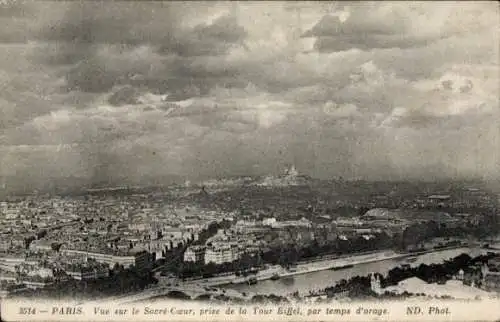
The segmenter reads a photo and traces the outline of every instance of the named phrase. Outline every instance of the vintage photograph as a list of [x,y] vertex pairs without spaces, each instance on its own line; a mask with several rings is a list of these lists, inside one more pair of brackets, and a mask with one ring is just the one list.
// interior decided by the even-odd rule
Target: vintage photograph
[[[110,314],[99,302],[128,306],[147,302],[136,312],[141,319],[167,320],[189,314],[194,319],[217,315],[215,307],[233,305],[247,318],[272,314],[328,320],[351,314],[382,317],[384,308],[349,307],[349,303],[422,302],[467,303],[499,300],[500,290],[500,9],[495,1],[416,2],[354,1],[48,1],[0,0],[0,295],[3,311],[15,312],[17,318],[55,320],[83,314],[80,305],[90,305],[89,317]],[[460,317],[445,305],[401,310],[408,315],[423,313],[421,318]],[[54,305],[45,311],[26,303],[41,301],[73,301],[75,306]],[[193,310],[172,306],[153,306],[169,300],[193,306]],[[500,310],[489,307],[491,319],[500,319]],[[315,313],[311,307],[322,304],[331,308]],[[4,303],[25,303],[15,309]]]

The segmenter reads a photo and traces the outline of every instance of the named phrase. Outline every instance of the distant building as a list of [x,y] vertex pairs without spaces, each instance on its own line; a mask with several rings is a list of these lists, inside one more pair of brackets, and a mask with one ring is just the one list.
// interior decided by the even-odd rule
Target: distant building
[[128,224],[128,229],[132,231],[140,231],[138,232],[146,231],[150,229],[150,225],[142,222],[136,222]]
[[483,288],[487,291],[500,292],[500,257],[489,259],[488,263],[483,266],[481,270],[482,276],[482,282]]
[[0,251],[5,252],[9,250],[11,246],[11,244],[8,238],[9,237],[4,236],[0,236]]
[[271,227],[274,228],[295,227],[304,227],[309,228],[312,226],[312,222],[305,218],[301,218],[300,220],[281,221],[279,222],[277,221],[271,224]]
[[499,292],[500,292],[500,273],[496,272],[494,273],[490,272],[490,273],[485,274],[483,280],[483,287],[486,291]]
[[162,235],[164,239],[183,239],[185,233],[182,229],[178,228],[168,227],[163,227],[161,231],[161,235]]
[[430,200],[436,200],[441,201],[448,200],[452,197],[449,195],[432,195],[427,198]]
[[0,299],[9,295],[9,294],[13,294],[15,293],[24,291],[28,289],[25,284],[19,284],[15,282],[9,282],[3,285],[0,285]]
[[113,268],[115,264],[121,265],[125,268],[129,268],[133,267],[138,270],[142,270],[150,268],[150,256],[148,252],[142,250],[140,251],[136,251],[132,250],[127,253],[118,254],[108,253],[88,252],[81,250],[77,250],[65,249],[60,252],[67,255],[77,255],[84,256],[88,258],[92,258],[98,262],[108,264],[110,268]]
[[395,210],[383,208],[375,208],[368,210],[362,217],[362,219],[368,221],[372,222],[378,220],[395,221],[399,221],[403,218],[403,213],[399,210]]
[[4,258],[0,258],[0,269],[11,272],[15,272],[19,267],[26,266],[31,266],[35,267],[38,266],[38,261],[28,260],[24,257],[2,257]]
[[346,218],[338,217],[334,222],[335,226],[340,228],[341,227],[349,227],[347,228],[355,227],[359,227],[363,225],[364,224],[363,221],[362,221],[357,218]]
[[44,288],[53,284],[54,284],[54,280],[52,279],[46,278],[48,279],[37,277],[28,277],[30,278],[25,278],[22,280],[22,284],[24,284],[27,288],[34,289]]
[[66,274],[76,280],[91,280],[108,277],[109,275],[109,269],[108,265],[101,263],[84,263],[78,264],[68,265],[65,269]]
[[0,285],[2,282],[12,283],[16,283],[17,281],[17,274],[13,272],[11,272],[0,270]]
[[205,254],[206,248],[205,246],[191,246],[186,249],[186,250],[184,254],[184,262],[204,262],[205,258]]
[[299,172],[296,170],[295,165],[291,165],[290,167],[285,169],[284,171],[284,175],[286,176],[295,177],[299,175]]
[[23,236],[17,235],[15,235],[10,238],[10,247],[13,248],[25,248],[26,246],[26,242]]
[[150,242],[145,245],[147,247],[147,251],[154,255],[154,259],[157,260],[164,257],[164,253],[166,252],[167,248],[167,244],[171,244],[169,242],[162,240],[156,240],[154,241],[148,241]]
[[267,226],[271,226],[277,222],[276,218],[266,218],[262,220],[262,225]]
[[44,252],[49,252],[53,250],[52,245],[53,241],[43,240],[34,240],[36,241],[32,241],[29,246],[29,249],[33,251]]
[[53,270],[48,268],[45,268],[33,267],[33,269],[29,270],[27,274],[29,276],[39,276],[42,278],[52,278],[54,277]]

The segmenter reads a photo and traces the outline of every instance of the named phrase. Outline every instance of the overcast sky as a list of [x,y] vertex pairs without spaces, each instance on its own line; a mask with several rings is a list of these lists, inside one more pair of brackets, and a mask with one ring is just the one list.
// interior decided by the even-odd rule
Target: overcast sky
[[499,38],[499,10],[496,2],[288,2],[247,2],[243,3],[207,2],[164,3],[160,2],[41,2],[1,1],[0,9],[0,177],[12,178],[33,189],[69,176],[79,177],[87,183],[120,184],[147,184],[149,179],[175,175],[192,180],[233,175],[257,175],[280,172],[286,164],[295,164],[300,172],[322,178],[335,177],[377,179],[469,177],[500,177]]

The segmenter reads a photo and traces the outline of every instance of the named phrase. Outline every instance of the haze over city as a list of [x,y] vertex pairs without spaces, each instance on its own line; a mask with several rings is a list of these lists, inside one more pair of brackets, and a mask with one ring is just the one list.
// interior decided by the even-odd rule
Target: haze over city
[[163,2],[46,2],[2,1],[0,5],[0,179],[4,189],[37,189],[72,178],[66,185],[109,186],[129,184],[148,185],[153,179],[167,183],[170,177],[194,180],[240,175],[263,175],[280,173],[287,165],[294,164],[299,172],[313,177],[380,180],[448,178],[489,179],[500,178],[499,49],[499,9],[494,2],[358,2],[318,3],[250,2],[246,3],[210,2],[169,3]]

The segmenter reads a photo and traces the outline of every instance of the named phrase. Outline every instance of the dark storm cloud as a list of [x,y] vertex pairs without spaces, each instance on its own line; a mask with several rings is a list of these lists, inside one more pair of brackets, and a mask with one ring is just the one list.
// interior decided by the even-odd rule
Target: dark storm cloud
[[57,22],[53,25],[42,30],[38,38],[46,41],[65,42],[70,42],[88,44],[111,43],[134,43],[130,29],[125,28],[127,20],[123,18],[110,16],[111,17],[89,17],[83,11],[80,17],[75,19],[69,19],[62,22]]
[[157,42],[172,31],[181,19],[179,15],[186,6],[169,3],[148,3],[148,5],[142,5],[136,2],[121,2],[109,5],[104,1],[78,2],[69,3],[62,16],[54,18],[36,34],[35,38],[42,41],[69,42],[93,44],[126,44],[153,43]]
[[398,28],[404,28],[404,21],[399,21],[399,25],[392,25],[373,23],[368,18],[363,21],[359,21],[353,22],[354,17],[350,17],[344,22],[342,22],[339,17],[329,15],[325,15],[313,28],[303,34],[303,37],[328,37],[340,35],[353,35],[353,36],[362,34],[371,35],[392,35]]
[[305,38],[312,37],[316,38],[314,49],[320,52],[325,53],[344,51],[352,49],[369,50],[374,49],[397,48],[407,48],[424,46],[445,36],[443,35],[432,34],[421,37],[415,37],[412,33],[411,27],[412,17],[409,15],[415,13],[411,10],[399,10],[395,7],[394,12],[388,17],[377,15],[377,4],[361,3],[353,5],[347,20],[343,21],[337,16],[327,15],[323,16],[314,26],[301,36]]
[[178,101],[187,99],[194,96],[207,95],[211,89],[218,85],[232,87],[241,88],[246,86],[249,82],[238,77],[239,69],[231,66],[223,68],[215,66],[209,68],[201,61],[194,62],[190,59],[184,59],[180,58],[172,62],[162,64],[158,66],[155,74],[142,77],[129,77],[126,75],[122,82],[129,84],[135,87],[149,91],[155,94],[163,94],[168,93],[167,101]]
[[[132,4],[118,4],[120,10],[110,11],[109,6],[90,4],[77,4],[71,7],[61,19],[42,29],[36,36],[41,41],[48,43],[43,50],[35,54],[35,60],[51,65],[72,65],[66,76],[67,89],[93,93],[104,93],[110,91],[114,86],[127,84],[142,87],[157,93],[171,92],[172,96],[181,99],[198,94],[206,94],[214,84],[224,82],[225,77],[229,82],[234,82],[231,71],[215,64],[208,68],[202,57],[225,55],[234,45],[242,45],[247,33],[239,24],[234,16],[224,15],[207,24],[199,24],[193,27],[181,26],[180,16],[189,14],[190,7],[186,4],[181,6],[166,3],[150,4],[146,6],[139,6]],[[124,57],[141,46],[151,48],[158,55],[157,62],[148,66],[135,57],[133,62]],[[108,48],[113,48],[113,57],[109,56]],[[123,60],[123,64],[112,62],[119,59]],[[182,8],[189,10],[183,13]]]
[[108,103],[109,103],[114,106],[119,106],[131,104],[136,104],[139,102],[138,99],[139,92],[133,87],[129,86],[124,86],[126,87],[121,88],[112,94],[108,99]]
[[409,39],[402,35],[393,35],[371,34],[362,33],[354,36],[352,35],[339,35],[334,37],[326,36],[317,38],[314,45],[314,49],[322,53],[328,53],[333,52],[346,51],[351,49],[370,50],[374,48],[378,48],[382,49],[387,48],[408,48],[427,44],[429,40],[421,40],[417,42],[413,39]]
[[391,118],[385,124],[392,127],[397,128],[404,128],[423,129],[435,126],[448,126],[460,120],[459,118],[453,118],[449,116],[437,116],[426,114],[418,110],[414,110],[416,111],[409,112],[404,115],[399,116]]
[[169,54],[173,53],[185,57],[223,55],[234,45],[244,45],[243,41],[247,35],[246,31],[243,27],[239,26],[235,17],[229,16],[222,16],[217,19],[211,24],[201,24],[188,31],[184,31],[179,35],[174,38],[166,39],[166,43],[160,45],[159,52]]
[[342,22],[339,17],[329,15],[325,15],[316,25],[302,35],[302,37],[317,37],[314,48],[320,52],[331,52],[344,51],[355,48],[365,50],[373,48],[384,48],[399,47],[402,45],[411,45],[412,41],[405,40],[403,36],[398,37],[398,33],[401,35],[403,31],[397,29],[405,29],[404,21],[397,21],[396,25],[392,25],[373,23],[369,18],[363,20],[351,15],[346,21]]
[[78,65],[70,70],[66,76],[67,88],[70,90],[79,90],[84,92],[97,93],[107,92],[112,89],[116,82],[119,75],[116,71],[108,69],[105,64],[100,63],[98,59],[87,59],[78,63]]
[[[44,44],[42,49],[34,53],[33,58],[35,62],[39,62],[49,65],[67,65],[72,66],[66,74],[66,89],[70,91],[74,90],[92,93],[99,93],[108,92],[127,72],[128,67],[124,65],[125,73],[118,68],[109,65],[99,52],[103,48],[116,44],[126,47],[131,47],[139,43],[149,41],[140,33],[133,29],[134,22],[138,23],[152,20],[154,11],[159,9],[167,21],[174,18],[168,5],[158,4],[151,6],[138,6],[132,3],[121,3],[117,7],[104,5],[100,2],[93,3],[71,3],[61,17],[57,17],[35,34],[34,38]],[[169,22],[164,24],[168,34]]]
[[[43,41],[93,45],[118,44],[128,46],[149,45],[158,47],[161,52],[170,54],[174,53],[183,56],[197,56],[209,54],[224,54],[232,44],[241,43],[247,35],[246,31],[237,23],[235,17],[228,15],[223,16],[208,24],[200,24],[194,27],[181,27],[181,16],[189,16],[189,10],[193,11],[189,4],[151,3],[144,5],[125,3],[119,3],[114,6],[108,6],[98,3],[79,3],[72,6],[61,19],[54,21],[35,35],[36,39]],[[109,10],[113,7],[117,10]]]
[[73,65],[92,56],[95,50],[93,47],[87,44],[64,42],[55,42],[57,43],[42,44],[41,47],[32,57],[35,62],[55,66]]

